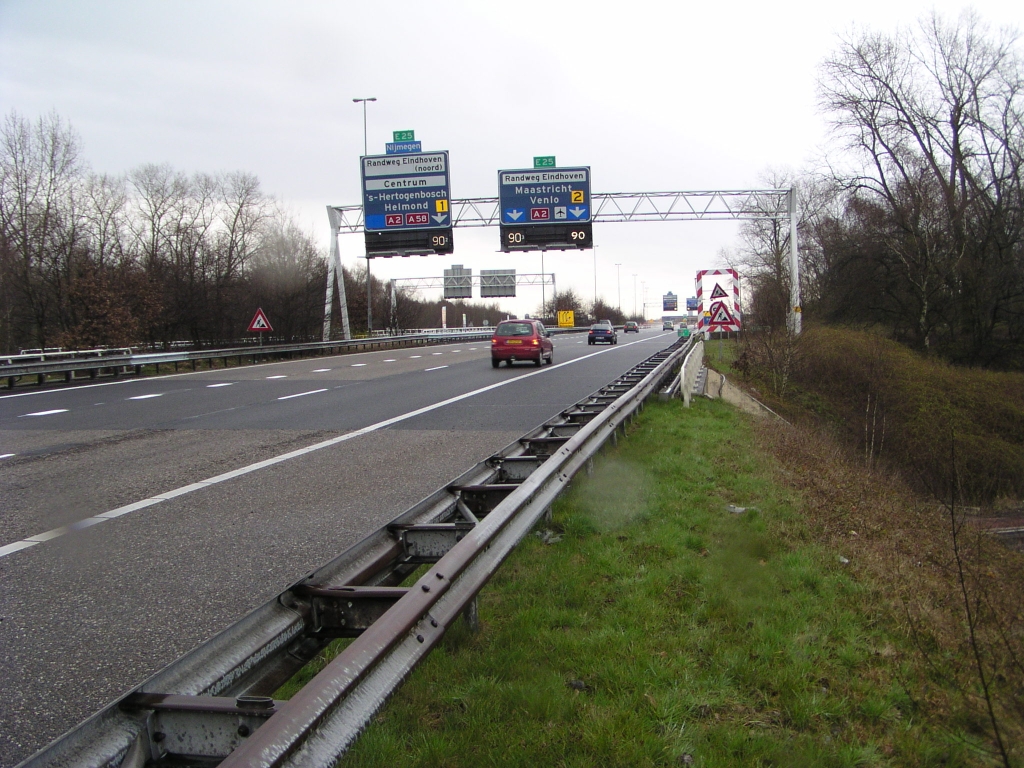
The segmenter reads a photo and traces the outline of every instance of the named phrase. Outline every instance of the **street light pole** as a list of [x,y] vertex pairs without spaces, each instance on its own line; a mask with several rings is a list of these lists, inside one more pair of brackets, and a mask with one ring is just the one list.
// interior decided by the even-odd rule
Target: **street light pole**
[[633,315],[636,316],[636,281],[637,273],[633,273],[634,290],[633,301]]
[[621,314],[621,278],[620,271],[621,263],[616,263],[615,265],[617,269],[617,309]]
[[364,156],[368,154],[367,149],[367,119],[366,102],[376,102],[376,97],[368,97],[366,98],[353,98],[353,103],[362,103],[363,107],[364,129]]
[[[366,285],[367,307],[367,325],[368,337],[372,335],[372,326],[373,322],[372,309],[372,295],[371,272],[370,268],[371,260],[367,253],[366,262]],[[366,106],[367,102],[376,102],[376,97],[368,97],[366,98],[353,98],[353,103],[362,103],[364,123],[364,156],[368,155],[367,132],[367,113]]]
[[596,255],[598,246],[596,244],[593,248],[594,279],[594,301],[593,305],[596,311],[597,301],[597,270]]

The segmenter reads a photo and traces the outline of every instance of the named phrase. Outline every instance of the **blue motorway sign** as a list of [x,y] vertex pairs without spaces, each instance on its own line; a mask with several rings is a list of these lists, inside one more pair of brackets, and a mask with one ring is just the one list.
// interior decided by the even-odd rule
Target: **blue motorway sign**
[[401,141],[399,142],[390,142],[385,144],[386,155],[409,153],[420,153],[423,149],[420,141]]
[[499,205],[502,225],[521,225],[567,223],[583,223],[591,221],[590,167],[570,168],[507,170],[499,171]]
[[393,231],[450,228],[452,224],[449,207],[450,195],[448,151],[428,153],[368,156],[361,157],[361,171],[363,195],[364,227],[366,231]]

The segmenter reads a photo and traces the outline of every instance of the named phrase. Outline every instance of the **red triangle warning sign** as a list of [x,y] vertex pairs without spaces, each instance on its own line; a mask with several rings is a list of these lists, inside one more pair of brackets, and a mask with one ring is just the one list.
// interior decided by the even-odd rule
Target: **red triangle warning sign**
[[273,330],[265,314],[261,308],[258,308],[256,313],[248,327],[248,331],[253,332],[267,332]]
[[710,295],[710,299],[719,299],[728,298],[727,294],[720,284],[716,284],[715,287]]
[[710,324],[715,325],[719,325],[732,324],[734,321],[726,305],[722,302],[715,302],[711,307],[711,317]]

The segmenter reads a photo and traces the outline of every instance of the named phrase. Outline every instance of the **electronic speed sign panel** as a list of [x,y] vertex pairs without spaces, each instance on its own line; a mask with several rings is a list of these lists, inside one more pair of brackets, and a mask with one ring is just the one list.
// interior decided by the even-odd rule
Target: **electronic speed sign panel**
[[498,171],[501,236],[502,251],[520,250],[586,248],[592,247],[592,216],[590,182],[590,169],[587,167],[509,170]]
[[368,257],[452,252],[449,169],[448,151],[366,156],[361,158],[361,171],[365,238]]

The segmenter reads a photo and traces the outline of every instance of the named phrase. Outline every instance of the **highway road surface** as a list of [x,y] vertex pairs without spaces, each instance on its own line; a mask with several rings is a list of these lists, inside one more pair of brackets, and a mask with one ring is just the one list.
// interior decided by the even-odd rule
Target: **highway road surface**
[[674,334],[651,330],[620,337],[617,346],[589,347],[584,334],[555,337],[555,365],[491,368],[487,342],[398,350],[85,385],[0,396],[0,690],[0,766],[14,765],[118,696],[385,523],[468,468],[675,340]]

